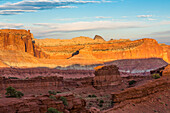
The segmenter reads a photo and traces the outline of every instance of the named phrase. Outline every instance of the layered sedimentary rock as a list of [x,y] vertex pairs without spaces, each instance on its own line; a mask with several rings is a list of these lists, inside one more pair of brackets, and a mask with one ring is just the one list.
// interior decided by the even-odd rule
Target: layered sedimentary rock
[[7,77],[5,78],[12,77],[17,77],[19,79],[31,78],[38,77],[38,76],[45,77],[55,76],[62,77],[66,79],[73,78],[71,79],[76,79],[88,77],[94,77],[94,71],[92,70],[83,70],[79,69],[81,70],[69,69],[63,70],[51,68],[0,68],[0,75],[3,77]]
[[95,77],[93,79],[93,86],[96,88],[102,88],[111,87],[117,85],[121,83],[121,79],[120,74],[118,70],[118,67],[114,65],[109,65],[111,66],[105,66],[100,69],[96,70],[95,73]]
[[163,60],[164,59],[158,58],[149,58],[145,59],[130,59],[118,60],[110,62],[103,63],[106,65],[115,65],[119,67],[119,72],[120,70],[121,77],[136,76],[147,76],[153,73],[161,73],[168,64],[168,63]]
[[170,107],[168,106],[169,102],[169,96],[170,92],[169,89],[170,83],[168,75],[167,77],[163,77],[159,79],[148,82],[145,84],[137,87],[129,88],[121,92],[113,93],[112,94],[112,99],[114,103],[114,107],[110,109],[103,111],[102,113],[115,113],[134,112],[168,112],[170,111],[169,109]]
[[140,98],[153,94],[157,92],[162,92],[160,91],[168,90],[170,85],[169,77],[166,77],[161,79],[155,80],[154,80],[151,82],[149,82],[141,86],[128,89],[126,89],[126,90],[119,93],[120,92],[114,93],[112,94],[112,98],[114,102],[119,103],[127,100]]
[[30,54],[36,57],[43,58],[43,57],[47,57],[47,55],[44,55],[46,54],[42,52],[40,48],[33,43],[33,37],[34,39],[32,32],[31,34],[29,29],[28,31],[26,30],[21,30],[7,29],[3,29],[5,30],[0,30],[0,44],[1,50],[6,50],[6,51],[8,50],[25,52]]
[[[46,113],[48,108],[52,107],[53,108],[57,109],[58,111],[68,113],[66,112],[73,113],[84,113],[88,112],[85,108],[86,103],[85,102],[83,99],[77,98],[72,94],[68,93],[69,94],[59,94],[55,95],[56,99],[57,100],[54,100],[50,99],[48,95],[38,96],[34,96],[24,97],[20,99],[10,98],[0,99],[0,112],[3,113],[37,113]],[[65,97],[68,104],[66,107],[60,99],[60,97]]]
[[[82,36],[71,39],[62,40],[58,39],[34,39],[33,34],[26,30],[11,30],[8,29],[4,30],[0,30],[0,54],[1,66],[24,67],[49,67],[66,66],[74,64],[88,65],[95,64],[101,64],[105,62],[110,61],[122,59],[128,59],[151,58],[151,57],[162,58],[169,63],[170,56],[169,51],[169,46],[165,45],[159,45],[156,40],[152,39],[142,39],[133,41],[127,40],[117,40],[105,41],[101,41],[101,38],[96,38],[95,40],[91,38]],[[79,54],[72,56],[76,51],[79,51]],[[100,41],[96,40],[99,39]]]

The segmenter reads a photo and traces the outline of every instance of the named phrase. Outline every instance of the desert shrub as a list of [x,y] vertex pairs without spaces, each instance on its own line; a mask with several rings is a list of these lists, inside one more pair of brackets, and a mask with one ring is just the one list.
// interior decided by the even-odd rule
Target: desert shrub
[[97,96],[93,94],[94,95],[88,95],[88,97],[97,97]]
[[97,97],[97,96],[93,94],[91,97]]
[[59,91],[58,91],[55,93],[63,93]]
[[54,91],[48,91],[49,95],[56,95],[56,92]]
[[135,80],[131,80],[130,82],[129,80],[129,85],[132,85],[136,83],[136,81]]
[[19,98],[20,98],[25,95],[21,92],[19,91],[16,92],[16,97]]
[[92,103],[89,103],[89,106],[92,106]]
[[155,79],[161,78],[159,77],[161,76],[157,73],[155,73],[151,76]]
[[48,97],[53,100],[57,100],[55,96],[51,95]]
[[98,105],[99,107],[103,107],[103,103],[99,103]]
[[20,78],[14,77],[8,77],[8,79],[18,79]]
[[66,107],[68,105],[67,100],[66,98],[61,96],[60,99],[63,103]]
[[88,97],[91,97],[91,95],[88,95]]
[[13,97],[20,98],[25,95],[21,92],[20,91],[16,91],[16,89],[10,86],[11,87],[6,88],[6,93],[4,94],[8,96],[6,97]]
[[51,107],[49,108],[48,109],[46,113],[63,113],[61,112],[60,112],[56,109]]
[[104,100],[100,100],[99,104],[100,103],[104,103]]

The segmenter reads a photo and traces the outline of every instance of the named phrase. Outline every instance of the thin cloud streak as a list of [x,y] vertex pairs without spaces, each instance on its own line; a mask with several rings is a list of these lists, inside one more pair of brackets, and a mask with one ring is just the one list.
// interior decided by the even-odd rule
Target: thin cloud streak
[[[94,3],[101,3],[101,1],[89,1],[83,0],[85,1],[81,0],[82,1],[76,0],[25,0],[15,3],[8,3],[1,5],[0,6],[0,10],[1,10],[0,14],[3,15],[11,15],[27,12],[35,12],[39,10],[55,9],[60,8],[77,8],[77,6],[70,6],[73,5],[83,4]],[[18,10],[23,10],[19,12],[18,11]]]
[[138,18],[148,18],[154,16],[152,15],[137,15]]

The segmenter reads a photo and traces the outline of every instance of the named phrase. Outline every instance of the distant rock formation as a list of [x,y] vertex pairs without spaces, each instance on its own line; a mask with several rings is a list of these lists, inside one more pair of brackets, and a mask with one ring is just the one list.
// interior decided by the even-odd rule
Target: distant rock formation
[[97,35],[95,35],[94,40],[100,40],[105,41],[101,36]]
[[[34,67],[48,67],[67,66],[75,64],[87,65],[96,64],[101,64],[105,62],[123,59],[139,59],[144,58],[142,59],[149,58],[161,58],[170,64],[170,46],[166,45],[159,45],[157,41],[153,39],[148,39],[148,38],[132,41],[128,39],[124,39],[116,40],[106,41],[100,36],[96,35],[95,39],[90,38],[82,36],[70,39],[34,39],[34,37],[30,30],[22,30],[7,29],[3,30],[0,30],[0,66],[10,66],[19,67],[23,66]],[[79,49],[79,54],[73,56],[71,55]]]

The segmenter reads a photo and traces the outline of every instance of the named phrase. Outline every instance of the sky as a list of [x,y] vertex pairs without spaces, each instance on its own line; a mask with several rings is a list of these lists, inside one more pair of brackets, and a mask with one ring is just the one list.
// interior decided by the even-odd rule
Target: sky
[[41,39],[45,38],[68,39],[81,36],[85,36],[93,38],[96,35],[101,35],[105,40],[116,39],[129,39],[134,40],[144,38],[153,38],[162,43],[166,43],[170,44],[170,0],[0,0],[0,29],[30,29],[33,34],[35,38]]

